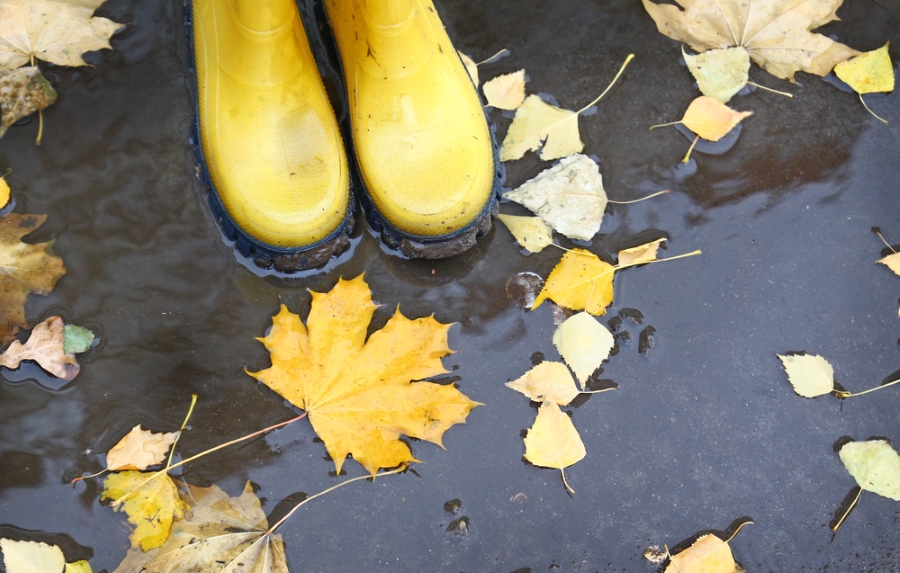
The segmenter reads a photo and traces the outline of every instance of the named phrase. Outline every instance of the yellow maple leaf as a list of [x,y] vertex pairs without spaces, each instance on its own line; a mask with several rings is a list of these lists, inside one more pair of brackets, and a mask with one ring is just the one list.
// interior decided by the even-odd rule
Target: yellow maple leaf
[[551,272],[531,308],[536,310],[546,299],[551,299],[561,306],[574,310],[585,310],[589,313],[598,316],[605,314],[607,307],[613,302],[613,281],[616,267],[601,260],[595,255],[584,249],[574,249],[565,253],[559,262]]
[[111,471],[130,470],[143,470],[153,465],[161,463],[178,436],[180,432],[162,433],[155,433],[148,430],[143,430],[139,423],[115,445],[107,452],[107,469]]
[[739,112],[732,109],[713,98],[706,96],[699,96],[691,102],[681,122],[686,127],[703,139],[715,142],[725,136],[743,119],[750,116],[752,112]]
[[525,99],[525,69],[515,72],[498,76],[486,82],[482,87],[488,105],[499,109],[512,110],[519,108],[523,103]]
[[96,2],[88,3],[86,8],[84,1],[72,0],[51,1],[45,0],[0,0],[0,68],[13,69],[38,59],[59,65],[70,66],[82,66],[86,64],[81,56],[84,52],[110,48],[109,38],[122,26],[105,18],[92,17]]
[[20,328],[26,325],[24,310],[24,305],[29,293],[46,294],[54,287],[57,281],[66,272],[62,259],[47,252],[53,242],[30,244],[21,243],[21,238],[37,228],[45,221],[47,215],[24,215],[12,213],[0,218],[0,336],[6,345]]
[[366,339],[366,331],[376,307],[363,276],[347,281],[341,279],[329,293],[312,293],[312,304],[306,326],[284,306],[273,319],[272,329],[266,337],[259,339],[271,353],[272,367],[250,374],[298,407],[308,412],[313,428],[325,444],[338,473],[348,453],[373,475],[381,468],[389,468],[415,461],[407,445],[398,439],[404,435],[440,444],[443,433],[454,424],[464,422],[469,410],[478,405],[452,386],[417,381],[447,372],[440,359],[451,352],[447,344],[448,325],[439,323],[432,317],[409,319],[397,311],[384,327]]
[[895,83],[894,71],[888,51],[889,42],[879,49],[867,52],[836,65],[833,70],[839,78],[860,94],[887,92],[893,91]]
[[712,534],[708,534],[700,537],[688,548],[673,556],[664,573],[734,573],[736,565],[730,547],[727,542]]
[[130,537],[133,547],[141,547],[143,551],[162,546],[168,538],[174,521],[182,518],[187,507],[180,498],[175,483],[165,472],[134,490],[147,479],[147,474],[139,471],[125,471],[108,475],[104,480],[104,488],[100,500],[110,499],[115,500],[128,496],[123,503],[114,508],[118,511],[124,511],[135,528]]
[[855,50],[819,34],[813,34],[811,30],[837,19],[836,12],[843,0],[821,0],[813,2],[802,2],[794,0],[676,0],[679,6],[668,4],[657,4],[649,0],[643,0],[644,7],[656,23],[659,31],[666,36],[688,44],[697,52],[732,47],[740,47],[748,52],[751,59],[772,75],[793,81],[795,72],[803,71],[822,76],[827,75],[836,64],[859,53]]
[[583,443],[569,416],[562,412],[556,402],[546,401],[540,407],[534,423],[528,431],[524,440],[526,451],[524,456],[526,460],[537,466],[557,469],[561,471],[563,481],[568,491],[575,493],[567,482],[565,477],[564,468],[571,466],[585,457],[586,451]]
[[657,258],[658,250],[661,244],[667,240],[662,238],[636,247],[621,250],[618,254],[618,266],[630,266],[648,263],[658,260]]

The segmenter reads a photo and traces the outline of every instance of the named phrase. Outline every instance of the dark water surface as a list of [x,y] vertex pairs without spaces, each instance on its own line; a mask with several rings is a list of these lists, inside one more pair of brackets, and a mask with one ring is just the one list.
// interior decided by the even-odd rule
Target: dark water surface
[[[521,431],[531,425],[536,410],[503,384],[528,370],[537,351],[554,360],[552,305],[528,313],[509,302],[503,285],[516,272],[533,271],[546,278],[561,254],[556,249],[525,257],[502,226],[457,260],[415,264],[386,254],[370,233],[359,232],[354,253],[325,273],[290,279],[257,276],[237,262],[208,215],[194,173],[189,134],[192,119],[180,2],[110,0],[99,13],[129,24],[107,51],[89,56],[94,68],[47,70],[61,97],[47,112],[43,146],[33,145],[37,124],[13,128],[0,143],[0,171],[9,167],[18,212],[50,214],[29,241],[53,240],[69,271],[49,296],[31,298],[26,310],[32,323],[54,313],[97,330],[103,344],[83,356],[80,377],[64,388],[4,370],[0,390],[0,525],[57,534],[70,559],[90,557],[95,571],[116,568],[128,546],[126,519],[99,503],[99,481],[65,485],[64,479],[101,469],[102,454],[135,423],[166,431],[177,429],[193,392],[201,398],[179,449],[182,458],[292,416],[282,399],[243,373],[268,366],[268,355],[258,342],[282,300],[294,311],[308,310],[308,289],[329,290],[338,278],[365,273],[381,309],[374,320],[379,328],[399,302],[407,316],[434,314],[443,322],[454,322],[448,365],[464,393],[484,404],[444,436],[445,449],[414,441],[417,473],[359,483],[306,505],[282,530],[292,571],[608,571],[655,571],[640,555],[649,545],[677,544],[704,529],[722,530],[742,515],[756,520],[732,542],[736,558],[751,572],[900,572],[900,503],[867,492],[834,540],[827,523],[854,482],[831,447],[841,437],[887,436],[900,444],[900,388],[849,400],[798,398],[790,389],[775,354],[800,349],[828,357],[840,383],[851,390],[869,389],[900,368],[899,278],[877,264],[884,246],[869,230],[879,225],[890,240],[900,244],[900,94],[866,96],[868,104],[891,124],[884,126],[866,113],[855,96],[804,73],[794,87],[752,68],[751,80],[795,93],[794,100],[758,90],[730,104],[753,112],[733,149],[719,156],[696,153],[693,166],[678,166],[689,142],[674,128],[648,131],[649,125],[676,120],[696,93],[676,43],[660,35],[638,1],[447,1],[442,11],[459,48],[479,61],[506,47],[513,55],[481,69],[482,78],[526,68],[529,93],[549,92],[570,110],[586,104],[604,88],[629,52],[637,57],[597,114],[580,119],[586,153],[598,156],[610,198],[627,201],[667,187],[672,193],[645,203],[611,207],[590,249],[603,255],[661,236],[670,237],[668,255],[703,249],[703,256],[624,271],[615,279],[616,300],[603,322],[629,307],[643,314],[643,324],[622,321],[630,336],[600,374],[620,386],[571,410],[589,454],[566,472],[575,497],[568,497],[556,472],[524,464]],[[183,478],[195,485],[217,484],[235,496],[247,479],[257,484],[267,512],[298,491],[316,493],[338,482],[308,423],[304,422],[184,467]],[[900,45],[900,9],[893,3],[851,0],[824,31],[861,50]],[[508,166],[508,185],[515,187],[547,166],[532,155]],[[638,334],[648,324],[655,328],[653,348],[640,355]],[[452,519],[468,517],[468,537],[445,532]],[[443,508],[453,498],[462,502],[456,515]],[[347,462],[349,476],[363,475],[358,463]],[[495,113],[501,135],[510,121]],[[505,204],[503,212],[524,214],[518,206]],[[22,534],[5,526],[1,535]]]

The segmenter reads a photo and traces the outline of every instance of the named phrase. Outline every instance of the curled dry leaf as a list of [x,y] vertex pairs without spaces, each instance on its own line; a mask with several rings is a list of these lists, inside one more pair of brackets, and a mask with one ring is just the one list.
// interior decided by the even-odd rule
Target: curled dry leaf
[[540,150],[540,158],[547,161],[568,156],[582,151],[584,145],[580,139],[578,123],[578,113],[551,105],[545,102],[537,95],[529,95],[517,110],[516,115],[504,139],[500,153],[500,160],[505,161],[521,159],[526,152]]
[[747,84],[750,61],[748,52],[742,48],[727,48],[711,50],[695,56],[682,52],[688,68],[698,83],[698,87],[703,95],[713,98],[722,103],[726,103]]
[[608,200],[602,182],[602,178],[597,164],[586,155],[576,154],[562,159],[558,164],[545,170],[513,191],[504,194],[504,197],[522,204],[536,214],[555,230],[572,239],[590,240],[599,230]]
[[561,471],[567,490],[573,491],[565,480],[564,468],[571,466],[585,457],[586,451],[583,443],[569,416],[562,412],[557,404],[546,400],[540,407],[534,423],[528,431],[524,440],[526,451],[524,456],[526,460],[537,466],[557,469]]
[[581,393],[575,386],[575,382],[565,364],[553,361],[544,361],[535,366],[524,375],[515,381],[507,382],[506,386],[523,394],[534,401],[540,402],[549,401],[561,406],[565,406]]
[[57,95],[53,88],[36,67],[24,67],[11,70],[0,69],[0,138],[4,135],[8,128],[23,118],[44,109],[56,101]]
[[18,368],[22,360],[30,360],[36,362],[43,369],[56,377],[69,379],[74,377],[78,371],[75,356],[64,352],[64,323],[62,317],[54,316],[38,324],[31,332],[25,344],[15,340],[0,357],[0,364],[12,369]]
[[30,244],[21,243],[21,239],[41,225],[46,220],[46,215],[23,215],[12,213],[0,218],[0,336],[3,340],[3,344],[8,344],[21,327],[25,326],[24,305],[29,294],[47,294],[66,272],[62,259],[48,252],[53,242]]
[[668,4],[657,4],[649,0],[643,0],[644,7],[653,19],[662,34],[689,45],[698,52],[731,47],[739,47],[747,51],[751,59],[772,75],[792,81],[797,70],[823,76],[828,74],[837,63],[859,53],[825,36],[812,33],[811,30],[837,19],[836,12],[843,0],[798,1],[794,0],[676,0],[679,6]]
[[111,471],[130,470],[143,470],[149,467],[160,463],[164,460],[170,448],[178,436],[179,432],[165,433],[155,433],[149,430],[143,430],[139,423],[115,445],[107,454],[107,469]]
[[700,96],[691,102],[681,122],[685,126],[703,139],[715,142],[725,136],[739,123],[745,118],[753,114],[750,112],[739,112],[731,109],[715,99],[705,96]]
[[487,101],[487,105],[500,109],[509,110],[513,110],[521,107],[525,99],[525,69],[511,73],[498,76],[488,81],[483,85],[482,89]]
[[551,229],[540,217],[530,217],[499,214],[498,218],[509,230],[515,239],[520,245],[531,253],[535,253],[539,252],[549,245],[553,243]]
[[477,405],[453,386],[424,382],[413,382],[447,372],[440,359],[451,352],[447,344],[448,325],[439,323],[432,317],[409,320],[397,311],[382,329],[373,333],[366,341],[367,328],[376,308],[363,276],[349,281],[341,279],[329,293],[312,293],[312,303],[306,326],[284,306],[274,318],[270,334],[260,340],[271,353],[272,367],[250,374],[298,407],[308,412],[313,429],[324,442],[339,474],[348,453],[374,476],[379,468],[391,468],[414,461],[410,449],[399,437],[404,435],[441,445],[442,434],[455,424],[464,422],[469,411]]
[[575,373],[582,389],[586,389],[586,383],[591,374],[607,359],[611,350],[615,344],[615,340],[609,330],[587,312],[579,312],[569,318],[558,327],[553,336],[553,342],[560,354]]
[[847,470],[857,482],[860,488],[900,502],[900,455],[893,449],[888,441],[881,439],[875,439],[866,441],[850,442],[841,447],[839,455]]
[[62,66],[82,66],[87,64],[81,57],[84,52],[110,48],[109,38],[122,26],[105,18],[91,17],[96,3],[84,0],[62,0],[58,1],[38,0],[0,0],[0,69],[14,69],[38,59]]
[[834,390],[834,374],[832,366],[822,356],[801,354],[802,355],[777,355],[782,362],[787,373],[789,381],[797,394],[801,396],[811,398],[827,394]]
[[104,488],[100,500],[117,500],[128,495],[123,504],[115,507],[116,511],[124,511],[128,516],[128,521],[136,527],[130,536],[132,547],[140,546],[143,551],[162,546],[168,538],[174,521],[183,517],[186,506],[179,497],[176,485],[168,474],[162,473],[145,484],[141,485],[149,476],[139,471],[124,471],[108,475],[104,480]]
[[889,43],[876,50],[864,53],[836,65],[833,70],[839,78],[860,94],[889,92],[893,91],[895,83],[894,71],[888,51]]
[[727,542],[712,534],[708,534],[700,537],[688,548],[673,556],[663,573],[735,573],[736,564],[729,546]]

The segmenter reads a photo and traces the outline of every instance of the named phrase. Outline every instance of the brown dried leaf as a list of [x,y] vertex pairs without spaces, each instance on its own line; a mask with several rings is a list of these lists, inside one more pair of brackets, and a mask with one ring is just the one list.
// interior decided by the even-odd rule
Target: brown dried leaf
[[0,357],[0,364],[13,369],[18,368],[22,360],[30,360],[38,363],[45,371],[59,378],[71,378],[74,374],[66,366],[78,366],[74,354],[68,354],[64,352],[64,320],[60,317],[54,316],[39,324],[34,328],[25,345],[16,339]]
[[164,433],[155,433],[149,430],[143,430],[139,423],[115,445],[107,454],[107,469],[111,471],[130,470],[142,470],[162,462],[178,435],[178,432]]
[[6,70],[0,69],[0,113],[2,117],[0,121],[0,138],[4,135],[7,129],[21,119],[47,107],[56,101],[57,93],[36,67],[24,67],[13,70]]

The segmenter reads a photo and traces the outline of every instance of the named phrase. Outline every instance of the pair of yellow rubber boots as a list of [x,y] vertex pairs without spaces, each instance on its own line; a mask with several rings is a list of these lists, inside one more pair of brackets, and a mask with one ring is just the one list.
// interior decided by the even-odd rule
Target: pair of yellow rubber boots
[[192,0],[192,34],[198,98],[201,162],[208,176],[213,212],[241,250],[277,270],[290,271],[318,267],[346,247],[354,220],[353,169],[357,169],[362,187],[357,194],[386,243],[411,257],[440,258],[466,250],[490,227],[491,211],[496,208],[495,147],[480,99],[430,0],[324,0],[325,12],[341,58],[355,161],[348,161],[348,153],[305,34],[295,0]]

